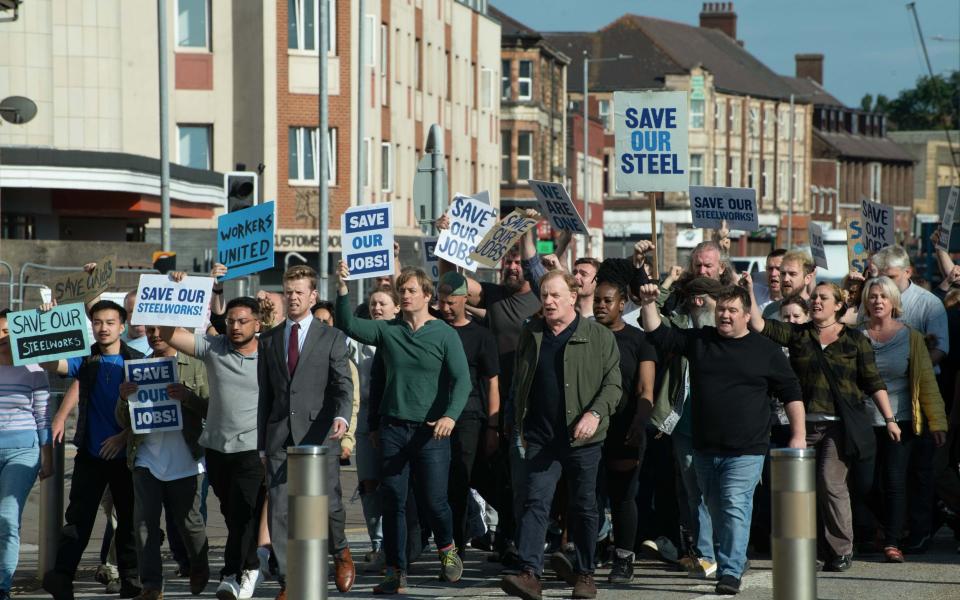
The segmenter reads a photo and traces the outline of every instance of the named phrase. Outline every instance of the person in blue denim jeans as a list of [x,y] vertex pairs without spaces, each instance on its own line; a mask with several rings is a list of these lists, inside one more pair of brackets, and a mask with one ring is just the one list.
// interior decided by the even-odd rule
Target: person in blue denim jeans
[[49,387],[46,373],[37,365],[13,366],[10,346],[7,310],[0,311],[0,600],[9,599],[12,579],[17,567],[20,547],[20,521],[25,503],[38,474],[42,480],[52,474],[52,457],[51,434],[48,412]]
[[655,304],[659,291],[657,285],[649,284],[641,287],[643,326],[651,342],[662,353],[680,353],[688,360],[690,371],[694,457],[693,462],[702,499],[712,523],[712,537],[706,527],[701,529],[697,546],[702,558],[718,564],[716,592],[722,594],[738,594],[745,568],[754,494],[769,444],[771,415],[771,394],[782,399],[791,425],[790,448],[806,448],[804,414],[800,384],[784,354],[771,342],[748,328],[752,303],[748,292],[740,286],[726,286],[716,293],[715,327],[684,329],[663,326]]

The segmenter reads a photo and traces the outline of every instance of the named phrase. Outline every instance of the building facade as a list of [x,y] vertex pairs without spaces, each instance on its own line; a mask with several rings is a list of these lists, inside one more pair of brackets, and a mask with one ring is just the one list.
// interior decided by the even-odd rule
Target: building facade
[[911,184],[914,211],[919,218],[936,219],[937,221],[941,218],[950,187],[960,185],[960,173],[955,165],[960,165],[960,131],[955,130],[950,132],[955,157],[951,158],[951,150],[945,131],[889,131],[888,136],[907,152],[916,163]]

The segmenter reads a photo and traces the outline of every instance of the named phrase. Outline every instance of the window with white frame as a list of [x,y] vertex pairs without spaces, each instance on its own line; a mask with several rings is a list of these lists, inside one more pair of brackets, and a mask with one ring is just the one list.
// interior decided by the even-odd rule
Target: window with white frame
[[868,163],[869,174],[870,194],[870,199],[878,202],[882,201],[881,195],[882,183],[882,168],[879,162]]
[[721,153],[716,153],[714,158],[713,179],[713,186],[725,186],[725,181],[724,171],[725,165],[725,156]]
[[208,125],[178,125],[177,163],[187,167],[207,170],[212,168],[212,128]]
[[730,107],[730,127],[732,135],[741,135],[741,107],[739,101],[732,101]]
[[779,113],[779,123],[778,127],[780,132],[780,140],[790,140],[789,121],[789,110],[781,110]]
[[480,104],[482,109],[490,110],[493,106],[494,100],[493,96],[494,74],[493,69],[483,68],[481,70],[481,85]]
[[721,99],[716,99],[714,106],[714,129],[718,132],[724,132],[726,129],[726,106],[725,101]]
[[319,45],[319,31],[318,26],[320,7],[319,2],[326,2],[328,14],[327,25],[327,53],[333,55],[336,51],[336,0],[287,0],[288,10],[288,49],[295,50],[316,52]]
[[784,201],[787,199],[789,191],[787,188],[788,164],[786,160],[779,161],[778,177],[777,175],[778,187],[777,196],[779,201]]
[[529,180],[533,175],[533,132],[519,132],[517,136],[518,141],[517,148],[517,180]]
[[376,62],[377,55],[376,54],[376,15],[366,14],[364,20],[366,48],[363,49],[363,54],[364,64],[369,67],[374,67]]
[[769,176],[769,169],[771,161],[767,160],[762,160],[761,187],[760,192],[762,199],[770,199],[771,191]]
[[705,101],[702,99],[692,99],[690,102],[690,127],[696,129],[702,129],[704,126],[704,119]]
[[703,154],[690,154],[690,185],[698,186],[703,185]]
[[730,187],[741,187],[741,159],[739,154],[731,154],[730,159],[730,171],[731,180]]
[[[318,128],[296,127],[290,127],[288,131],[288,178],[293,182],[316,184],[319,180],[319,157],[320,153],[318,133]],[[337,128],[329,128],[328,133],[328,150],[327,154],[328,184],[335,185],[337,177],[336,166],[337,146]]]
[[758,185],[759,165],[759,159],[755,158],[748,159],[747,168],[748,168],[747,175],[747,187],[755,189]]
[[501,131],[501,172],[500,181],[504,183],[511,181],[511,148],[512,140],[510,131]]
[[210,49],[210,7],[209,0],[177,0],[177,16],[176,27],[178,48],[208,50]]
[[748,113],[748,119],[749,135],[752,140],[759,138],[760,132],[760,113],[758,107],[750,107]]
[[372,157],[372,138],[366,136],[362,141],[362,152],[365,158],[362,173],[362,177],[363,187],[371,187]]
[[763,124],[764,138],[770,139],[774,137],[775,123],[775,110],[771,107],[766,107],[764,110],[764,120]]
[[804,125],[805,121],[803,109],[796,109],[794,117],[795,139],[802,142],[804,138]]
[[388,82],[389,60],[389,29],[386,23],[382,23],[380,29],[380,88],[381,106],[388,106]]
[[501,65],[501,100],[509,101],[511,98],[511,62],[508,60],[502,60]]
[[532,61],[526,60],[521,60],[518,65],[519,69],[518,76],[518,100],[530,100],[532,97],[532,88],[533,68]]
[[381,143],[381,192],[389,192],[393,190],[394,167],[394,156],[393,147],[390,142],[385,141]]
[[604,130],[610,130],[611,101],[607,99],[598,100],[598,115],[604,126]]
[[799,161],[795,161],[794,164],[793,176],[794,180],[794,196],[793,201],[796,202],[803,194],[804,189],[803,167],[803,163]]

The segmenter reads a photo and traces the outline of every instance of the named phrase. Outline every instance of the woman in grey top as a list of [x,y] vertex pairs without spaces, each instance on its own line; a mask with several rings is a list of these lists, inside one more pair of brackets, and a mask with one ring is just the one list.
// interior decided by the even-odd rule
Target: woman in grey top
[[882,484],[883,496],[875,512],[883,523],[883,551],[887,562],[904,562],[904,557],[898,546],[906,517],[907,492],[907,476],[912,447],[922,430],[924,416],[939,446],[946,426],[943,407],[928,351],[922,335],[896,319],[903,313],[899,288],[889,277],[881,276],[872,279],[865,284],[860,313],[869,318],[862,327],[874,350],[878,370],[886,385],[891,409],[902,433],[899,443],[886,436],[885,420],[876,408],[872,407],[878,450],[878,471]]

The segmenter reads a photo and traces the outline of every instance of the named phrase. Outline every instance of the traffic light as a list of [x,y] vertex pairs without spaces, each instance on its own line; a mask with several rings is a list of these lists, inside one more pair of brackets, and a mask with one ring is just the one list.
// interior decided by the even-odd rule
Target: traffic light
[[258,178],[257,173],[241,171],[224,173],[224,188],[227,201],[227,212],[232,212],[249,208],[257,204],[257,188]]

